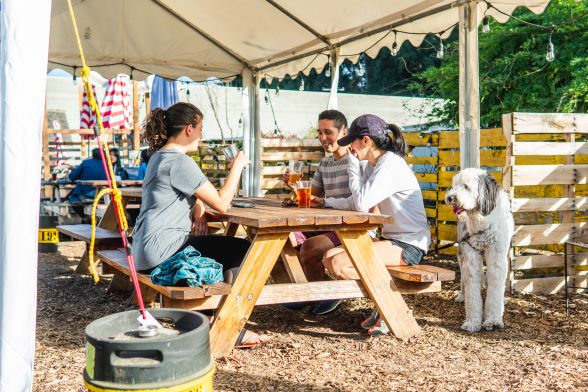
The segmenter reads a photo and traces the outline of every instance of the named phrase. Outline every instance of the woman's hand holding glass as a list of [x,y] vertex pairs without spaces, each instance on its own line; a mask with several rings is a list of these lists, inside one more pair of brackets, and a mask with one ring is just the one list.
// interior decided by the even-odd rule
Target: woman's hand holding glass
[[241,170],[251,163],[249,159],[247,158],[243,152],[244,151],[239,151],[236,157],[229,163],[229,167],[232,171],[233,169],[237,170]]

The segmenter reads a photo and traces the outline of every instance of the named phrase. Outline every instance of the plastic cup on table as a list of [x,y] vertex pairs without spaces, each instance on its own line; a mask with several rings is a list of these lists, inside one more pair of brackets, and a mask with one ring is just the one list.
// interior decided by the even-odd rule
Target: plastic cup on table
[[298,181],[296,184],[296,194],[298,206],[300,208],[310,208],[311,196],[311,181]]

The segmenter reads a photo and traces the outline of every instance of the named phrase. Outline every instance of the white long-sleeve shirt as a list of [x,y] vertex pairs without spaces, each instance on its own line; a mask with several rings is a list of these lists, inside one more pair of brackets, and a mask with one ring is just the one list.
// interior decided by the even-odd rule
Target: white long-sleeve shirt
[[391,215],[394,219],[394,223],[383,225],[383,237],[387,239],[393,239],[413,245],[427,252],[431,239],[421,191],[416,177],[404,159],[391,152],[387,152],[379,158],[375,168],[368,164],[362,172],[359,161],[356,157],[350,154],[348,171],[349,175],[349,184],[352,195],[347,198],[326,198],[325,206],[334,208],[361,211],[366,211],[377,205],[381,213],[385,215]]

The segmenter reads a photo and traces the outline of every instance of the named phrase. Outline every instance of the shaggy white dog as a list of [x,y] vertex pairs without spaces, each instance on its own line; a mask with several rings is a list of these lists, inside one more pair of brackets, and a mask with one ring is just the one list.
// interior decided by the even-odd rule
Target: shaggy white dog
[[[508,270],[508,252],[514,229],[514,222],[507,193],[501,190],[494,178],[481,169],[469,168],[461,171],[453,178],[453,186],[446,192],[445,202],[452,207],[458,219],[458,261],[461,272],[461,292],[457,299],[462,296],[465,303],[466,319],[461,328],[466,331],[477,332],[483,327],[491,331],[494,327],[503,328],[504,298],[505,287]],[[483,307],[481,290],[484,279],[483,261],[487,265],[486,278],[486,299]]]

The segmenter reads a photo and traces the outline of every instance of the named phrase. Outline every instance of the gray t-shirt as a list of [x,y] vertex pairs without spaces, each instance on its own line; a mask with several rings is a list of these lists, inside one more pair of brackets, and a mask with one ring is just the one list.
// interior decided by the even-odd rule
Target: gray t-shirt
[[143,184],[143,196],[139,215],[133,233],[133,239],[132,250],[137,270],[142,270],[154,268],[178,251],[189,235],[192,227],[191,210],[195,203],[196,199],[194,195],[197,189],[205,183],[207,179],[193,159],[181,152],[173,149],[158,151],[151,156],[147,167]]

